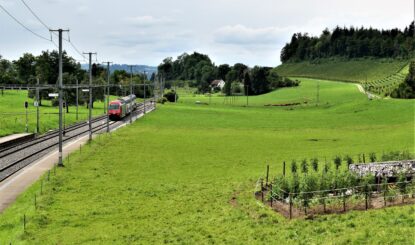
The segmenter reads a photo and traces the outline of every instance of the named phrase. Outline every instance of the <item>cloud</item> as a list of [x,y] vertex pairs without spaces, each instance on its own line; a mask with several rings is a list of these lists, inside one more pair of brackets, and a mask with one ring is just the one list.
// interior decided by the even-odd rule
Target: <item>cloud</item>
[[133,26],[140,27],[152,27],[157,26],[168,25],[173,23],[175,22],[171,19],[163,17],[162,18],[158,18],[151,16],[136,16],[134,17],[130,17],[125,19],[125,21],[129,24]]
[[214,32],[214,38],[215,42],[224,44],[247,45],[268,45],[272,44],[274,45],[279,42],[282,36],[285,36],[289,28],[268,27],[260,28],[250,28],[243,25],[235,25],[233,26],[226,26],[220,28]]

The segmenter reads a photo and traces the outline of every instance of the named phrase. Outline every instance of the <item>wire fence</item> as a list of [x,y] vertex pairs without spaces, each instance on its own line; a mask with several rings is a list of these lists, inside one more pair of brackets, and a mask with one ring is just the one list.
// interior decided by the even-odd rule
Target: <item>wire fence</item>
[[338,213],[343,213],[353,210],[360,210],[377,209],[387,207],[400,205],[415,204],[415,183],[413,178],[409,181],[405,181],[390,183],[369,184],[357,186],[352,186],[344,188],[331,189],[305,192],[288,192],[276,187],[273,187],[272,183],[265,183],[262,178],[256,182],[255,196],[259,200],[284,216],[291,219],[296,218],[305,217],[309,218],[318,215]]

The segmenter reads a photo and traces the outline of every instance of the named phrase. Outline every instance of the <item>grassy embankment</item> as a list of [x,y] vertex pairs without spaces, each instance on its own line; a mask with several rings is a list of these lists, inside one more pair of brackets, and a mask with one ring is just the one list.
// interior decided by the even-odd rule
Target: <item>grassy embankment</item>
[[[0,243],[57,244],[128,244],[132,243],[157,244],[163,243],[192,244],[214,243],[229,244],[413,244],[415,224],[414,206],[407,206],[318,217],[313,220],[287,220],[257,202],[252,193],[257,179],[264,174],[266,164],[270,164],[272,176],[281,171],[282,161],[315,157],[331,159],[337,154],[348,154],[355,156],[360,153],[376,152],[379,156],[383,151],[398,150],[407,150],[414,154],[414,103],[410,100],[378,100],[370,101],[352,84],[320,81],[320,95],[321,105],[317,107],[311,103],[296,107],[263,107],[263,104],[272,104],[289,101],[300,101],[315,95],[316,80],[303,79],[300,87],[279,90],[266,95],[249,98],[253,106],[247,107],[223,105],[219,96],[215,105],[195,105],[192,98],[185,103],[163,105],[143,119],[130,126],[96,140],[93,144],[73,154],[64,169],[58,169],[57,176],[45,185],[44,195],[38,198],[38,209],[34,212],[33,201],[35,192],[39,195],[39,183],[33,186],[0,216]],[[26,235],[22,231],[22,216],[26,213],[29,220]]]
[[[33,104],[34,100],[27,97],[27,91],[12,91],[6,90],[2,96],[0,92],[0,137],[12,134],[25,132],[26,116],[24,105],[24,101],[28,101],[29,106],[28,109],[28,131],[32,133],[36,131],[36,108]],[[58,115],[58,107],[51,106],[51,101],[43,100],[40,109],[40,127],[39,129],[41,133],[45,132],[49,130],[58,128],[58,124],[59,120]],[[65,113],[65,123],[68,125],[76,122],[76,106],[69,106],[69,113]],[[78,114],[78,121],[83,121],[88,119],[89,112],[85,105],[79,105]],[[94,102],[93,116],[104,115],[104,103],[101,101]],[[117,97],[111,97],[111,99],[115,99]]]

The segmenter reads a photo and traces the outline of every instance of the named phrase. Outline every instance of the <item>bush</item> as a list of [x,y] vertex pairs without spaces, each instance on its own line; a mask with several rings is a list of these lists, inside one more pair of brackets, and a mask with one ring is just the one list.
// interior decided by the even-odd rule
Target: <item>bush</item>
[[167,99],[164,97],[163,97],[159,99],[158,98],[157,103],[165,104],[163,103],[167,102]]
[[341,165],[342,160],[340,156],[336,156],[334,159],[334,163],[336,167],[336,170],[338,170]]
[[295,160],[294,159],[291,163],[291,171],[293,174],[297,172],[297,164]]
[[164,98],[165,98],[170,102],[175,102],[175,101],[177,102],[179,98],[178,94],[173,90],[170,91],[165,94],[164,93]]

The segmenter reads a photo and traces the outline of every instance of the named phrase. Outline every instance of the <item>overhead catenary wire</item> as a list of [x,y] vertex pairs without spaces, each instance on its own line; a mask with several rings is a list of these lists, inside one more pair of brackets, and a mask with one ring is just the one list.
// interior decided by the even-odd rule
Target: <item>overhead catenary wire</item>
[[47,38],[37,33],[29,28],[20,21],[9,12],[4,6],[0,4],[0,8],[11,18],[17,23],[21,26],[26,30],[39,38],[40,38],[47,41],[53,41],[51,40],[53,39]]
[[[49,31],[51,31],[51,30],[50,26],[45,23],[36,13],[24,0],[21,0],[21,1],[24,5],[30,12],[39,22],[42,25]],[[68,38],[61,38],[65,41],[69,43],[76,53],[80,55],[83,59],[85,61],[86,61],[86,57],[82,54],[76,46],[71,40],[68,31]],[[54,42],[52,36],[51,39],[50,39],[54,45],[58,48],[58,45]],[[54,32],[51,32],[53,35],[58,36],[58,34]]]

